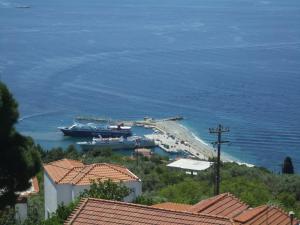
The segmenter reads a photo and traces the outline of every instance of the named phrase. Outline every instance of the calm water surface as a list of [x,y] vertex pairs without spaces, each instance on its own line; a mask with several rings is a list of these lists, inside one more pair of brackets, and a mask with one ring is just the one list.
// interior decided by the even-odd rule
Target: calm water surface
[[[221,123],[232,128],[228,137],[233,143],[225,148],[226,152],[242,160],[275,170],[279,169],[284,157],[288,155],[292,157],[296,170],[300,170],[300,1],[296,0],[283,1],[237,0],[102,0],[53,0],[49,1],[27,0],[0,0],[0,69],[1,79],[8,84],[20,104],[21,120],[17,126],[20,131],[33,137],[46,148],[69,145],[74,140],[63,137],[55,127],[70,124],[75,115],[99,115],[114,118],[134,119],[146,116],[162,117],[180,114],[187,118],[183,123],[208,143],[215,138],[208,134],[208,128]],[[29,4],[30,8],[15,8]]]

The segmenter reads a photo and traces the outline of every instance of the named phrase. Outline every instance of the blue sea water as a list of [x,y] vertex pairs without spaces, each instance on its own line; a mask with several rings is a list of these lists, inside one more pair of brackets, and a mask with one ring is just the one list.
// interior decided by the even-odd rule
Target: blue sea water
[[[25,134],[31,135],[37,142],[48,148],[55,146],[65,146],[75,141],[61,135],[55,127],[72,123],[74,116],[81,115],[102,116],[121,119],[140,119],[145,116],[160,117],[182,115],[187,118],[183,123],[208,143],[216,138],[208,134],[208,128],[213,127],[220,123],[230,127],[232,131],[226,136],[232,143],[223,150],[241,160],[278,171],[285,156],[290,155],[298,172],[300,169],[300,1],[296,0],[283,1],[279,0],[91,0],[53,0],[49,1],[27,0],[0,0],[0,79],[7,84],[20,104],[21,120],[18,125],[18,129]],[[17,8],[28,4],[31,8]]]

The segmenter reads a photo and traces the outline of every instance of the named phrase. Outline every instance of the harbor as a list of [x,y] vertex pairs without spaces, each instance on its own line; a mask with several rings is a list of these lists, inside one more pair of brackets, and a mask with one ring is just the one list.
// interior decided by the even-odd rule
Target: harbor
[[[136,126],[152,129],[154,131],[150,134],[146,134],[145,137],[154,141],[156,145],[165,151],[169,153],[176,153],[181,152],[188,153],[191,157],[196,158],[202,160],[208,160],[214,157],[216,157],[216,153],[213,147],[200,139],[196,136],[188,129],[179,123],[179,121],[185,119],[181,116],[177,116],[168,118],[161,119],[157,119],[146,117],[142,120],[129,121],[113,120],[109,120],[104,118],[88,117],[81,117],[83,116],[75,118],[82,122],[84,121],[93,122],[109,122],[115,124],[122,124],[129,127]],[[221,161],[232,161],[225,156],[221,156]]]

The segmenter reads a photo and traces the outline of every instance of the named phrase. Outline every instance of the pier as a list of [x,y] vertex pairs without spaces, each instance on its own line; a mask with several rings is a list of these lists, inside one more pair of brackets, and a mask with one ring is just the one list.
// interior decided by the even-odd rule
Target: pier
[[[77,121],[96,122],[106,122],[116,124],[123,124],[126,126],[139,126],[151,129],[155,132],[152,134],[145,135],[146,137],[154,140],[155,144],[167,152],[172,153],[183,151],[188,153],[194,157],[203,160],[208,160],[214,157],[216,157],[216,153],[211,145],[209,145],[202,141],[198,138],[189,130],[178,122],[179,121],[185,119],[181,116],[177,116],[159,119],[152,118],[150,117],[146,117],[142,120],[114,120],[101,117],[92,117],[80,116],[75,118]],[[231,161],[224,156],[220,158],[223,161]]]
[[189,130],[175,121],[168,120],[164,121],[152,122],[150,125],[148,122],[147,126],[151,127],[155,132],[152,134],[146,136],[153,139],[157,145],[163,149],[168,152],[185,151],[192,155],[196,158],[203,160],[207,160],[216,156],[216,154],[213,148],[205,143],[198,140],[196,138]]
[[[108,122],[116,124],[123,124],[126,126],[141,126],[146,128],[153,129],[153,134],[146,135],[146,137],[154,140],[155,144],[167,152],[173,153],[182,151],[186,152],[190,154],[194,157],[203,160],[208,160],[211,158],[216,157],[216,154],[212,146],[205,143],[199,139],[190,131],[185,127],[177,122],[184,118],[181,116],[175,116],[167,118],[159,119],[155,119],[150,117],[146,117],[142,120],[131,121],[114,120],[102,118],[90,117],[77,117],[76,119],[81,121],[100,122]],[[225,161],[229,161],[223,157],[222,160]]]
[[[212,146],[206,143],[197,137],[188,129],[184,126],[179,123],[178,121],[183,119],[183,117],[170,117],[170,118],[154,120],[156,119],[144,119],[143,121],[139,121],[131,122],[131,125],[141,126],[155,130],[153,134],[146,135],[146,137],[153,139],[158,146],[167,152],[177,152],[182,151],[187,152],[197,159],[208,160],[217,156],[217,154]],[[222,155],[220,159],[224,162],[228,162],[233,160],[224,155]]]

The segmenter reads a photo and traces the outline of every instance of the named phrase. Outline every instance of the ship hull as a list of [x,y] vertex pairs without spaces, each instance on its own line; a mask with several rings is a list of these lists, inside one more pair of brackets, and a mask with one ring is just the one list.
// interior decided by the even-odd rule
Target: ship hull
[[92,130],[94,131],[84,130],[86,131],[80,130],[71,130],[63,128],[59,129],[62,131],[65,136],[78,137],[97,137],[102,136],[103,138],[116,137],[128,137],[132,135],[132,132],[130,131],[118,130],[108,130],[110,131],[102,130],[98,131]]
[[145,148],[149,148],[154,147],[156,146],[153,140],[144,140],[139,143],[127,142],[129,143],[120,143],[106,144],[102,144],[96,143],[98,144],[87,143],[83,143],[79,144],[82,149],[83,150],[102,149],[106,149],[117,150],[126,149]]

